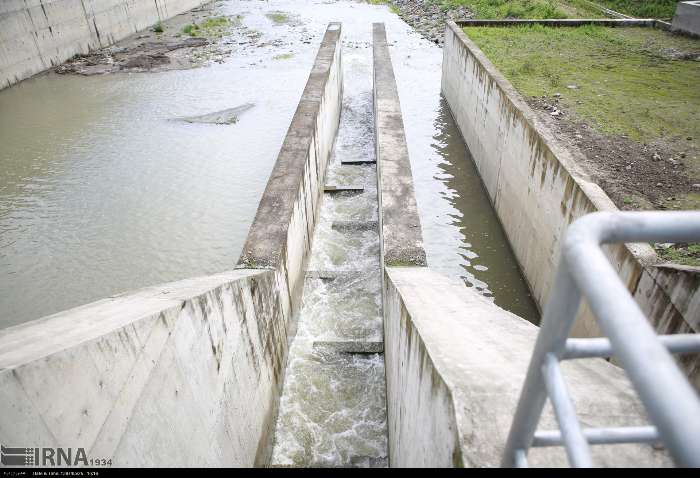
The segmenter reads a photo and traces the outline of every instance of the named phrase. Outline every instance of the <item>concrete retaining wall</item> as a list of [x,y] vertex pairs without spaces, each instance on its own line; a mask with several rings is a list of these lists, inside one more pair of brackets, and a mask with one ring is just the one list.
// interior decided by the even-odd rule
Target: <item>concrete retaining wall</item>
[[[594,211],[617,209],[609,198],[577,165],[583,161],[556,140],[512,86],[455,23],[450,22],[446,28],[443,65],[442,90],[449,104],[453,115],[471,152],[484,184],[535,298],[540,307],[545,305],[558,262],[562,238],[569,224],[577,218]],[[697,314],[700,298],[698,268],[657,267],[659,260],[651,247],[644,244],[628,244],[610,247],[607,254],[635,298],[660,333],[686,333],[700,330]],[[584,307],[572,333],[577,336],[600,336],[595,320]],[[685,363],[688,373],[700,385],[700,359]],[[607,21],[627,25],[628,20]]]
[[337,130],[342,92],[339,24],[330,24],[263,198],[236,271],[152,287],[98,302],[0,331],[0,443],[16,447],[83,447],[91,458],[111,458],[114,466],[259,466],[269,462],[272,433],[286,365],[288,345],[295,328],[294,316],[299,306],[303,273],[315,224],[329,153]]
[[311,243],[320,208],[319,202],[323,194],[327,164],[339,123],[342,100],[342,75],[340,38],[341,24],[331,23],[326,33],[307,83],[265,190],[239,260],[238,268],[262,268],[286,271],[292,298],[299,298],[304,280],[305,261],[311,248]]
[[46,69],[59,64],[77,54],[107,46],[138,31],[203,4],[207,0],[3,0],[0,4],[0,90]]

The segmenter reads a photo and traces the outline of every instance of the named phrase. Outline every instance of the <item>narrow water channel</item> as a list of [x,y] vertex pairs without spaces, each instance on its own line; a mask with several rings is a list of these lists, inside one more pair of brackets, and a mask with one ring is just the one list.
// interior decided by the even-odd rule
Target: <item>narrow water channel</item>
[[330,186],[363,188],[362,191],[325,193],[313,241],[296,337],[292,341],[275,435],[272,465],[374,467],[387,465],[386,399],[383,348],[376,172],[375,164],[343,165],[342,161],[373,161],[375,156],[373,131],[371,49],[351,49],[346,46],[343,51],[344,91],[339,129],[329,165],[326,184]]
[[[500,226],[483,191],[468,154],[440,96],[441,49],[421,37],[385,6],[345,0],[223,0],[216,3],[217,14],[239,16],[244,28],[258,32],[261,39],[254,45],[245,44],[238,30],[230,36],[231,54],[223,61],[203,68],[155,73],[118,73],[92,77],[40,75],[0,92],[0,327],[10,326],[139,287],[226,270],[233,268],[327,24],[332,21],[342,21],[346,59],[356,53],[358,71],[371,68],[371,22],[385,22],[401,100],[428,260],[432,267],[461,279],[503,307],[536,322],[537,313]],[[186,124],[172,118],[205,114],[247,103],[256,105],[232,125]],[[270,12],[285,12],[292,21],[279,23],[271,20]],[[348,249],[358,259],[370,258]]]

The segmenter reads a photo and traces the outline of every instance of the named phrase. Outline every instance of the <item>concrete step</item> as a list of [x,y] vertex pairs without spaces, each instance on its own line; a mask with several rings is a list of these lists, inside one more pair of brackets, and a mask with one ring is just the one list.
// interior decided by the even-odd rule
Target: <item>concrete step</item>
[[332,229],[341,232],[349,232],[374,231],[378,231],[378,221],[333,221],[332,225]]
[[351,279],[359,277],[363,275],[367,275],[369,273],[365,271],[346,270],[348,271],[306,271],[305,278],[310,279],[319,279],[323,280],[332,281],[338,279]]
[[267,468],[388,468],[388,457],[351,456],[350,459],[350,463],[346,465],[331,465],[316,463],[311,463],[300,466],[289,464],[271,464],[267,465]]
[[348,192],[359,193],[364,192],[364,186],[346,186],[330,185],[326,185],[323,192],[332,194],[335,193],[341,193]]
[[350,354],[368,354],[383,353],[384,349],[382,341],[349,341],[313,341],[313,347],[315,351],[319,351],[339,353]]
[[372,159],[354,159],[352,160],[341,160],[341,164],[344,165],[361,165],[372,164],[376,164],[376,160]]

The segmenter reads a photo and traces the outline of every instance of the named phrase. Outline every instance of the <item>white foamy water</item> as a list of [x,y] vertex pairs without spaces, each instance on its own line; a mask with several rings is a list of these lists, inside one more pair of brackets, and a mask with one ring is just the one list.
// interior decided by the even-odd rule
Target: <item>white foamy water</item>
[[[338,350],[337,343],[374,343],[382,341],[382,319],[379,265],[379,238],[376,226],[377,216],[376,169],[374,165],[341,165],[341,160],[374,158],[370,49],[356,50],[345,48],[343,52],[345,91],[339,129],[325,184],[341,186],[364,186],[364,192],[326,194],[315,233],[296,336],[292,342],[276,428],[272,464],[304,466],[387,466],[387,444],[384,359],[381,353],[347,353]],[[341,223],[346,227],[332,227]]]

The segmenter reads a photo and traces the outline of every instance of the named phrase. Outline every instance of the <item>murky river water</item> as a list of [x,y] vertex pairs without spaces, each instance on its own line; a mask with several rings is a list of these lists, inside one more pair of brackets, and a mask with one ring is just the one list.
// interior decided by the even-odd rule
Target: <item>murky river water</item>
[[[440,94],[441,50],[418,35],[385,7],[352,2],[271,0],[229,1],[218,3],[221,14],[243,15],[242,23],[261,32],[264,46],[235,49],[224,63],[192,70],[90,77],[42,75],[0,92],[0,327],[9,326],[138,287],[229,269],[235,264],[269,174],[304,85],[327,22],[343,21],[344,51],[366,50],[364,67],[371,67],[371,22],[385,22],[399,88],[429,264],[446,273],[460,277],[505,308],[532,320],[538,316],[500,228]],[[199,115],[245,103],[256,104],[233,125],[203,125],[169,121],[175,117]],[[296,14],[298,22],[279,25],[264,15],[272,10]]]

